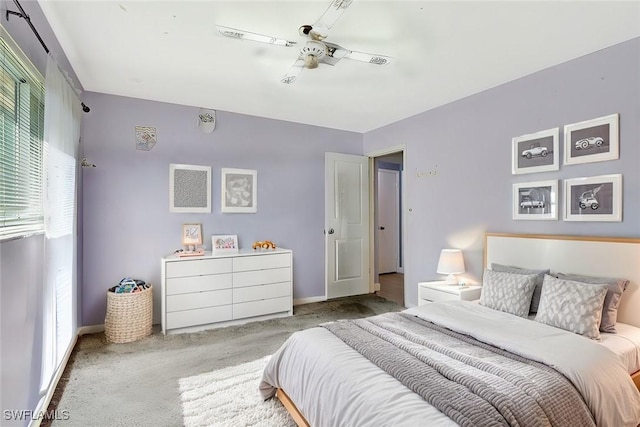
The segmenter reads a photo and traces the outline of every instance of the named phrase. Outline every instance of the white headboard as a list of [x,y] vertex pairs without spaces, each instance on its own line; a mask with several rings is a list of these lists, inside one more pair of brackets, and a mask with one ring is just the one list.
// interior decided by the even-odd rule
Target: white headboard
[[576,274],[600,277],[611,277],[631,280],[622,298],[617,321],[640,327],[640,239],[572,236],[487,233],[485,239],[484,266],[490,268],[492,262],[532,269],[550,269],[552,274],[559,273]]

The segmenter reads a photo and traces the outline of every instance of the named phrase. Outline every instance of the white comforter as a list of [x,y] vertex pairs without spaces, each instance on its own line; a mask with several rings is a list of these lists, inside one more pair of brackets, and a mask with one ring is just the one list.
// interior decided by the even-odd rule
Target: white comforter
[[[272,396],[276,388],[284,389],[312,426],[413,426],[418,425],[441,426],[455,425],[452,421],[329,332],[323,328],[313,328],[292,335],[274,355],[265,369],[260,389],[265,398]],[[594,415],[597,425],[603,427],[637,427],[640,423],[640,396],[624,367],[614,353],[592,340],[552,327],[464,301],[452,301],[444,303],[432,303],[405,311],[430,321],[553,367],[569,378],[584,397]]]

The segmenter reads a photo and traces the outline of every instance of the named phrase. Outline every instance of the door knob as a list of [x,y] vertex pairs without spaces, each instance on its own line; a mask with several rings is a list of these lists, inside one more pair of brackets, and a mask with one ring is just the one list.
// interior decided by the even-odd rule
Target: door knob
[[380,230],[385,230],[385,227],[384,226],[380,226],[379,229]]
[[331,228],[328,230],[328,234],[334,234],[334,230],[335,229]]

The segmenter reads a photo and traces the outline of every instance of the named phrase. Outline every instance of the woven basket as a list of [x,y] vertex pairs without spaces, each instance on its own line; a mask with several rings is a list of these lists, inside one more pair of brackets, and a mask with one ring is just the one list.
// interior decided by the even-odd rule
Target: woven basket
[[148,289],[135,293],[123,293],[107,292],[107,307],[105,321],[105,333],[107,341],[114,343],[124,343],[136,341],[152,333],[153,306],[152,291],[152,285]]

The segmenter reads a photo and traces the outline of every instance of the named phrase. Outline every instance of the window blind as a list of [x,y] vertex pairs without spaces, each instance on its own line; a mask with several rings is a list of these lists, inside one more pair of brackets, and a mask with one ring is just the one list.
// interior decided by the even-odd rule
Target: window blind
[[43,231],[44,225],[42,196],[43,192],[43,142],[44,120],[44,85],[42,77],[24,55],[3,32],[0,38],[0,240],[22,236]]

